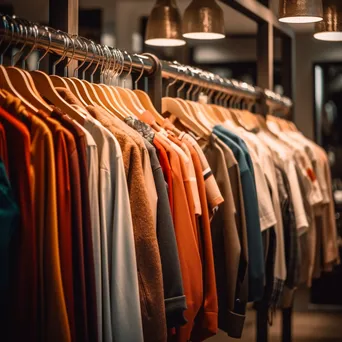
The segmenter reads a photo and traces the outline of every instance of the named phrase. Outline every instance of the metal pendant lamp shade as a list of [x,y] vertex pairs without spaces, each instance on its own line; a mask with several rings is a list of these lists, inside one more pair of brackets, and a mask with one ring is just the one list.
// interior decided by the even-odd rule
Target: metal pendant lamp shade
[[193,39],[201,39],[206,40],[221,39],[225,37],[224,16],[223,11],[219,5],[217,4],[215,0],[193,0],[190,4],[185,11],[183,19],[183,37]]
[[186,43],[182,36],[182,31],[181,16],[175,0],[157,0],[157,1],[148,19],[147,27],[146,31],[145,42],[147,45],[158,46],[181,46],[186,44]]
[[323,17],[323,11],[322,0],[280,0],[279,9],[279,21],[287,23],[312,23],[322,21]]
[[319,23],[316,23],[315,27],[315,31],[314,37],[319,40],[334,41],[342,41],[342,0],[324,0],[323,5],[323,21]]

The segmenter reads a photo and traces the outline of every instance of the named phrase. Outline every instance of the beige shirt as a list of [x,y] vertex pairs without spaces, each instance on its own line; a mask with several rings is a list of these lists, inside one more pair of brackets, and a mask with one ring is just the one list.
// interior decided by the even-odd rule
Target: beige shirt
[[[243,239],[243,231],[245,228],[244,213],[243,201],[241,203],[238,197],[242,195],[242,191],[239,185],[239,171],[237,162],[234,156],[229,152],[229,148],[224,145],[225,153],[221,147],[221,142],[213,137],[203,148],[203,149],[221,192],[224,197],[224,202],[219,208],[211,223],[213,244],[214,248],[217,252],[215,255],[215,272],[221,276],[217,277],[218,295],[221,310],[219,313],[219,328],[224,330],[231,336],[237,337],[241,333],[245,317],[244,312],[236,312],[235,305],[237,299],[246,304],[248,297],[248,278],[246,272],[239,274],[240,258],[247,264],[248,260],[247,241]],[[221,299],[225,299],[224,303]]]
[[196,151],[200,159],[204,181],[205,179],[206,194],[211,216],[217,211],[219,205],[223,203],[224,200],[214,176],[213,177],[212,171],[204,154],[201,148],[195,138],[194,138],[189,134],[182,132],[179,137],[180,140],[187,139],[185,140],[189,141]]
[[230,130],[242,138],[245,142],[247,146],[253,163],[255,180],[257,191],[259,214],[260,220],[260,224],[261,232],[274,226],[277,222],[274,210],[270,193],[267,183],[264,171],[262,169],[258,154],[256,152],[256,147],[254,141],[248,138],[249,136],[245,134],[245,130],[238,127],[234,125],[230,121],[226,121],[224,125]]
[[[286,280],[286,264],[285,253],[284,234],[284,230],[279,196],[275,166],[271,150],[267,146],[262,140],[258,138],[255,134],[245,131],[241,133],[243,137],[249,140],[254,142],[254,146],[257,154],[258,154],[261,167],[265,174],[267,182],[271,189],[272,193],[271,199],[274,210],[276,221],[274,228],[276,236],[276,250],[274,274],[275,277],[282,280]],[[259,191],[258,194],[259,197]]]
[[300,235],[307,231],[309,225],[306,214],[301,190],[296,170],[292,152],[283,144],[278,139],[263,131],[257,133],[258,138],[259,138],[271,149],[273,158],[276,165],[282,169],[287,174],[289,181],[290,185],[291,197],[293,202],[297,228]]

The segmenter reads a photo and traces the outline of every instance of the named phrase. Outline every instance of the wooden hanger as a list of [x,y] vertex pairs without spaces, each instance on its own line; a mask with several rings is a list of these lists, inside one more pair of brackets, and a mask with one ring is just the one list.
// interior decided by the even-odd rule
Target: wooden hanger
[[36,108],[44,111],[48,113],[52,113],[52,108],[45,102],[39,97],[37,97],[26,77],[24,73],[19,69],[15,67],[7,67],[7,73],[13,85],[20,95],[21,95]]
[[[103,81],[108,81],[109,85],[103,83],[98,85],[93,85],[94,89],[97,91],[100,98],[105,104],[119,115],[121,119],[131,116],[135,116],[127,107],[125,103],[122,99],[120,95],[118,94],[117,90],[110,86],[114,77],[115,79],[119,74],[117,66],[118,62],[115,55],[116,51],[114,49],[110,50],[106,45],[105,49],[108,50],[109,59],[109,63],[107,69],[107,71],[103,70]],[[113,60],[113,67],[111,67],[112,62]]]
[[[99,101],[109,113],[118,117],[122,120],[129,115],[120,105],[117,100],[113,97],[109,89],[109,86],[103,83],[110,78],[109,76],[111,65],[111,61],[109,55],[105,55],[105,51],[101,49],[101,55],[106,56],[106,61],[105,59],[103,63],[101,69],[101,84],[90,83],[90,82],[84,80],[85,85],[91,95],[97,97],[97,102]],[[110,54],[110,49],[106,46],[105,47]],[[114,69],[115,67],[115,60],[114,62]]]
[[[2,88],[6,90],[13,95],[20,99],[25,106],[33,112],[38,112],[38,109],[32,104],[28,101],[20,94],[12,83],[10,78],[5,67],[1,65],[0,66],[0,88]],[[10,25],[9,24],[5,15],[2,18],[3,21],[7,21],[4,24],[5,28],[5,35],[7,35],[7,27],[10,26],[11,28],[11,33],[12,33],[10,42],[8,44],[2,52],[1,55],[1,60],[3,60],[3,57],[6,52],[12,43],[12,39],[14,34],[14,24],[12,21]]]
[[21,100],[24,105],[30,110],[35,113],[38,112],[38,108],[37,108],[29,102],[22,96],[20,94],[15,88],[11,82],[6,70],[1,64],[0,66],[0,88],[2,88],[6,90]]
[[[61,87],[70,90],[68,85],[66,81],[61,77],[57,75],[56,74],[56,68],[59,63],[64,60],[68,51],[69,45],[69,41],[67,41],[66,36],[67,34],[63,32],[59,31],[56,31],[63,35],[64,46],[64,50],[62,56],[52,64],[52,75],[50,75],[50,78],[55,87]],[[70,63],[75,53],[75,46],[73,46],[73,51],[72,56],[69,61],[66,65],[64,69],[64,74],[66,74],[67,67]]]
[[[51,33],[47,27],[45,27],[45,31],[43,31],[43,37],[47,32],[49,39],[49,44],[46,50],[42,55],[37,61],[36,68],[36,70],[39,70],[41,61],[47,56],[50,50],[51,42]],[[34,82],[31,75],[30,75],[29,71],[23,70],[26,78],[30,84],[31,88],[35,94],[37,98],[38,98],[43,102],[45,103],[44,99],[41,97],[38,91],[35,86]],[[24,60],[26,60],[29,56],[29,54],[28,54]],[[34,49],[34,45],[31,50],[31,53]],[[37,38],[38,34],[38,32],[36,36]],[[37,31],[39,30],[36,27]],[[49,112],[48,109],[47,112]]]
[[153,116],[157,123],[161,126],[163,126],[165,120],[156,109],[153,104],[148,94],[141,90],[137,89],[134,90],[135,93],[138,97],[140,101],[146,110],[150,112]]
[[[113,58],[114,65],[113,70],[114,75],[110,78],[110,85],[101,84],[108,96],[112,101],[114,105],[118,107],[121,112],[127,117],[131,116],[135,118],[135,115],[127,106],[120,93],[116,87],[111,85],[113,80],[111,79],[118,80],[124,69],[124,59],[123,55],[121,51],[113,48],[110,52],[110,49],[109,52]],[[116,65],[120,63],[121,60],[121,69],[119,64],[117,69]]]
[[[223,122],[227,121],[228,120],[232,120],[231,115],[226,107],[227,107],[228,100],[231,96],[229,94],[225,94],[223,98],[223,104],[222,106],[218,104],[218,99],[219,101],[220,97],[219,93],[215,96],[214,100],[214,104],[209,105],[213,111],[215,116],[217,117],[218,121]],[[210,100],[215,90],[211,90],[208,96]]]
[[44,73],[40,71],[31,71],[31,75],[35,83],[37,89],[43,97],[44,97],[54,105],[59,108],[78,122],[83,125],[84,123],[84,116],[77,111],[59,95],[54,86],[49,76]]
[[[211,129],[202,122],[199,118],[199,116],[201,116],[199,112],[199,108],[197,107],[195,102],[188,100],[192,97],[190,95],[194,85],[193,82],[187,91],[186,94],[187,101],[177,97],[176,101],[178,101],[184,109],[185,112],[193,121],[197,123],[198,127],[204,132],[207,137],[211,134]],[[199,86],[197,90],[201,89],[200,88]]]
[[[37,95],[37,90],[32,88],[27,76],[24,70],[19,68],[15,67],[16,62],[19,60],[26,46],[25,43],[19,51],[18,51],[16,55],[12,57],[12,66],[6,68],[7,75],[8,75],[12,84],[18,93],[36,108],[46,111],[48,113],[52,113],[52,108],[46,104],[46,103],[41,97]],[[24,67],[28,57],[29,57],[36,46],[37,36],[37,31],[34,27],[34,33],[35,41],[30,50],[22,62]]]
[[143,91],[138,89],[138,83],[143,76],[145,68],[144,62],[142,58],[138,57],[141,63],[141,72],[140,74],[136,79],[134,83],[134,89],[133,91],[136,96],[144,109],[150,113],[154,118],[157,124],[163,127],[165,120],[156,109],[153,104],[149,96],[146,92]]
[[[127,55],[130,61],[130,67],[128,72],[126,76],[124,77],[123,82],[123,87],[115,87],[122,100],[123,100],[127,108],[137,117],[141,116],[145,111],[144,107],[143,107],[139,101],[137,96],[136,95],[132,90],[125,88],[125,82],[127,78],[131,75],[133,66],[133,62],[131,56],[126,52],[124,53],[127,54]],[[122,54],[122,63],[124,63],[124,57]]]
[[168,96],[169,88],[178,81],[176,79],[166,87],[166,97],[162,98],[162,110],[163,114],[168,113],[177,118],[181,121],[184,126],[191,130],[200,137],[206,137],[206,131],[201,128],[194,119],[192,119],[179,102],[175,99]]

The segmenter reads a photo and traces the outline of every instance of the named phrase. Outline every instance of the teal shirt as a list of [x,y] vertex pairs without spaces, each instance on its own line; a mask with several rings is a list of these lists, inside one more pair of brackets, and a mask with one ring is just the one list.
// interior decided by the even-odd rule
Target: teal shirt
[[253,164],[245,142],[239,137],[222,126],[214,126],[213,133],[231,149],[239,165],[245,211],[247,231],[248,253],[248,269],[249,285],[248,300],[251,302],[257,301],[262,299],[264,292],[264,284],[265,264],[263,251],[262,238],[258,205],[258,201],[255,181]]
[[3,303],[9,286],[10,251],[11,241],[18,227],[19,221],[19,208],[14,198],[12,190],[3,162],[0,159],[0,303]]

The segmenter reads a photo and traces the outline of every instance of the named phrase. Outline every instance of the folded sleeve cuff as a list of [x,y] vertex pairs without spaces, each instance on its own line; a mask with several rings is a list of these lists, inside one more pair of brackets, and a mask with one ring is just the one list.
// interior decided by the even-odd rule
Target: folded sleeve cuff
[[223,330],[231,337],[233,338],[240,339],[242,335],[245,320],[246,316],[235,313],[231,311],[228,311],[226,317],[226,323],[224,327],[219,327]]
[[167,327],[170,328],[179,327],[186,324],[187,320],[185,318],[184,313],[187,308],[186,299],[185,295],[181,296],[175,297],[165,299],[165,304],[167,323]]

